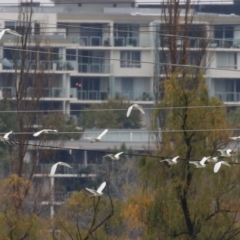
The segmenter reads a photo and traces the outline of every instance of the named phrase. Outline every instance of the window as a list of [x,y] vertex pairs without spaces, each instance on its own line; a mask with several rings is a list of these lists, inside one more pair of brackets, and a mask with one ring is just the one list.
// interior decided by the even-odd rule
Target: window
[[76,50],[71,49],[67,49],[66,52],[66,60],[69,61],[76,61]]
[[40,35],[40,23],[36,22],[34,24],[34,31],[35,35]]
[[5,22],[5,29],[8,28],[12,30],[15,30],[15,22],[12,22],[9,21]]
[[114,42],[115,46],[128,46],[126,45],[134,46],[138,46],[139,44],[139,25],[129,24],[115,24],[114,27]]
[[231,52],[217,52],[216,55],[216,59],[217,67],[220,68],[233,69],[237,69],[237,53]]
[[140,68],[141,66],[141,52],[139,51],[121,51],[121,52],[120,56],[121,60],[120,64],[121,68]]
[[234,27],[231,25],[224,25],[226,26],[219,25],[215,25],[214,28],[214,38],[223,39],[232,39],[234,35]]
[[29,23],[25,23],[24,25],[20,25],[16,26],[16,31],[20,34],[22,35],[27,34],[31,34],[32,30],[31,24]]

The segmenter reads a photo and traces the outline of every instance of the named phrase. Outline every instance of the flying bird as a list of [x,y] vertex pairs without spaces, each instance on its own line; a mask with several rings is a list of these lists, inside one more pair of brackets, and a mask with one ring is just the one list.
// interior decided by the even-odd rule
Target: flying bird
[[207,161],[210,162],[215,162],[215,164],[218,160],[218,156],[214,157],[209,157]]
[[120,152],[118,153],[114,155],[115,154],[109,154],[102,157],[109,157],[113,160],[119,160],[120,159],[120,155],[125,152]]
[[181,156],[177,156],[171,159],[167,159],[161,160],[159,161],[162,162],[166,161],[170,164],[169,165],[177,164],[177,159]]
[[32,135],[35,137],[36,137],[43,133],[57,132],[59,131],[57,130],[48,129],[44,129],[42,130],[37,132]]
[[219,156],[224,157],[231,157],[232,155],[232,150],[230,149],[226,149],[228,150],[216,150],[218,151],[222,154]]
[[3,36],[6,32],[7,33],[20,37],[22,37],[22,35],[21,35],[15,31],[7,28],[7,29],[2,30],[0,33],[0,38],[1,40]]
[[58,165],[62,165],[67,167],[72,168],[69,164],[62,162],[58,162],[54,164],[51,169],[50,174],[50,175],[54,175],[56,171]]
[[235,141],[240,141],[240,136],[236,136],[238,137],[231,137],[229,138]]
[[145,112],[142,106],[141,106],[137,104],[134,104],[132,105],[128,108],[126,116],[129,117],[133,108],[135,107],[136,108],[143,114],[145,114]]
[[102,138],[108,131],[108,129],[105,129],[98,137],[94,138],[89,137],[85,137],[85,139],[87,139],[91,140],[91,143],[96,142],[100,142]]
[[106,185],[106,182],[103,182],[99,187],[97,190],[87,188],[85,189],[93,194],[92,198],[93,197],[99,197],[103,195],[103,192],[102,192]]
[[231,166],[228,162],[224,161],[220,161],[218,162],[214,165],[214,169],[213,169],[215,174],[216,173],[217,173],[223,164],[224,165],[231,167],[229,166]]
[[[13,132],[11,131],[7,133],[3,136],[4,137],[0,136],[0,142],[5,143],[6,143],[10,144],[9,139],[9,135]],[[13,143],[12,141],[11,143]]]
[[1,60],[3,66],[7,68],[13,68],[13,63],[8,60],[7,58],[3,58],[2,61]]
[[206,166],[205,162],[209,160],[208,159],[211,157],[204,157],[200,160],[202,161],[197,162],[199,161],[189,161],[190,164],[194,164],[196,167],[197,168],[202,168],[206,167]]

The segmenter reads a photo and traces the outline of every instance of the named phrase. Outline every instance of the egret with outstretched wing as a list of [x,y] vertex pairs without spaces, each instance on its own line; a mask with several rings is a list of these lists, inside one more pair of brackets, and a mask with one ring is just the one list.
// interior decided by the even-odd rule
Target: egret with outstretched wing
[[13,30],[7,28],[7,29],[2,30],[0,33],[0,40],[2,38],[5,33],[7,33],[20,37],[22,37],[22,35]]
[[99,136],[95,138],[89,137],[85,137],[85,139],[87,139],[91,140],[91,143],[96,142],[100,142],[102,138],[108,131],[108,129],[105,129]]
[[128,108],[126,116],[129,117],[133,108],[137,108],[142,114],[145,114],[145,112],[142,106],[137,104],[134,104],[132,105]]
[[106,182],[103,182],[99,187],[97,190],[87,188],[85,189],[93,194],[93,197],[99,197],[103,195],[103,192],[102,192],[106,185]]

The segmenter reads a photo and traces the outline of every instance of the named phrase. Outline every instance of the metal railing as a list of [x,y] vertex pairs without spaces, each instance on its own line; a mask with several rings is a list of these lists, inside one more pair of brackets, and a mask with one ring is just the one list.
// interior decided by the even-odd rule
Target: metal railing
[[16,93],[15,88],[11,87],[0,87],[0,98],[11,98],[16,96]]
[[96,63],[91,63],[87,64],[82,63],[78,64],[78,72],[83,73],[103,73],[107,74],[111,72],[111,66],[110,64]]
[[236,92],[215,92],[214,91],[213,96],[219,99],[224,102],[236,102],[240,101],[240,93]]
[[124,91],[122,92],[116,92],[115,94],[115,98],[123,98],[127,100],[142,101],[153,101],[154,99],[154,94],[151,92],[144,92],[128,91]]
[[[125,142],[155,142],[156,138],[157,137],[153,134],[155,133],[149,133],[145,131],[137,130],[132,132],[130,128],[129,131],[107,131],[109,132],[105,135],[104,136],[104,141]],[[88,133],[84,133],[82,137],[83,140],[86,137],[94,137],[98,136],[98,133],[95,131],[92,133],[87,130],[85,131]],[[99,131],[99,135],[101,132],[102,131]]]
[[[65,92],[63,88],[54,87],[52,88],[44,88],[42,89],[43,93],[42,92],[42,97],[51,98],[61,98],[65,97]],[[31,97],[35,95],[35,91],[39,91],[39,90],[34,89],[31,87],[30,86],[27,90],[27,97]]]
[[103,36],[105,37],[97,36],[67,36],[66,38],[72,43],[78,44],[83,47],[93,46],[94,47],[108,47],[114,45],[112,46],[119,47],[150,47],[150,38],[146,37],[116,37],[110,38],[110,34],[109,36]]
[[[42,70],[61,71],[76,71],[77,69],[77,62],[75,61],[40,61],[28,60],[27,62],[26,60],[25,68],[27,68],[31,70],[36,70],[34,69]],[[8,66],[2,65],[4,70],[11,69],[20,69],[21,67],[21,60],[16,61],[16,62],[12,60],[8,60],[10,64]]]
[[77,90],[77,98],[81,100],[107,100],[108,98],[108,91],[103,91],[91,90],[85,91],[87,90]]

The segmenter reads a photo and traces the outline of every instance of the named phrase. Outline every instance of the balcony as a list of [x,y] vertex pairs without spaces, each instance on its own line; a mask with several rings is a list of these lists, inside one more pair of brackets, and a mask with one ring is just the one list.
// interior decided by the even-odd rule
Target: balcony
[[100,46],[110,46],[110,38],[106,37],[92,36],[67,36],[67,38],[71,43],[75,43],[80,45],[81,46],[87,46],[85,47],[91,46],[95,47]]
[[240,39],[216,39],[210,42],[208,47],[211,48],[240,48]]
[[[61,98],[65,97],[65,92],[63,88],[54,87],[52,88],[46,88],[42,89],[43,91],[42,97],[47,98]],[[27,90],[27,97],[31,97],[35,95],[34,94],[37,90],[38,89],[34,89],[31,87],[30,86]]]
[[121,92],[116,92],[115,95],[116,98],[123,98],[130,101],[134,100],[135,101],[153,101],[154,99],[154,94],[151,92],[142,92],[128,91],[125,91]]
[[15,93],[16,94],[15,88],[11,87],[0,87],[0,98],[11,98],[15,97]]
[[[72,71],[77,69],[77,62],[75,61],[34,61],[30,60],[25,63],[25,69],[34,70],[45,71],[43,70],[56,71]],[[13,60],[8,60],[9,62],[8,66],[5,66],[3,63],[3,68],[4,70],[15,69],[15,67],[18,71],[21,67],[21,62],[20,60],[16,61],[16,65]]]
[[240,101],[240,93],[238,92],[216,92],[212,94],[214,95],[213,96],[219,99],[224,102],[236,102]]
[[68,36],[67,39],[72,43],[78,44],[83,47],[110,47],[112,42],[113,43],[115,47],[150,47],[150,39],[147,37],[142,38],[136,37],[113,37],[113,40],[109,37],[89,36]]
[[[156,137],[155,133],[146,131],[146,130],[143,131],[139,129],[133,130],[135,129],[129,129],[127,130],[121,129],[121,131],[112,129],[114,130],[108,131],[109,132],[105,135],[104,136],[104,142],[145,142],[143,143],[151,142],[155,142],[156,138]],[[86,129],[86,130],[82,136],[81,135],[81,139],[85,139],[85,137],[95,137],[99,135],[102,131],[101,130],[91,129]]]
[[80,100],[107,100],[108,98],[108,91],[89,90],[78,90],[75,88],[71,88],[70,91],[70,97],[72,98],[76,98]]
[[92,63],[86,64],[81,63],[79,64],[78,65],[78,72],[81,73],[97,73],[110,74],[111,70],[111,65],[109,64],[96,63]]

